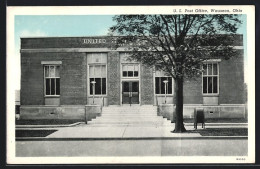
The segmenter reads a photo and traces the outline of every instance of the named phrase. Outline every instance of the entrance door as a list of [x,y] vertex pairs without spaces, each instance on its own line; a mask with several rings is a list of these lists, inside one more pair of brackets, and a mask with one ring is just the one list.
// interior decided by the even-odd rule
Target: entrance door
[[122,104],[139,104],[139,82],[137,81],[130,81],[132,82],[127,81],[123,81],[122,84]]

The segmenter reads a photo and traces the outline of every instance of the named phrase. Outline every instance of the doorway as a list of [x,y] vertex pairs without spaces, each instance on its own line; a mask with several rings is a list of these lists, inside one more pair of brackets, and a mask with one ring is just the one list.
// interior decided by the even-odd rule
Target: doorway
[[122,104],[139,104],[139,81],[122,81]]

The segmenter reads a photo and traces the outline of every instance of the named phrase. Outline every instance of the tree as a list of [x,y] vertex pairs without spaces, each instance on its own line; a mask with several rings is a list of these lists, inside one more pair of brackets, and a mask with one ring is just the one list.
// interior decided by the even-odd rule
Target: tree
[[112,35],[117,36],[117,42],[115,47],[125,46],[131,51],[130,58],[140,62],[145,65],[152,67],[156,65],[156,69],[162,70],[168,73],[175,81],[175,89],[176,93],[175,97],[176,103],[176,111],[175,128],[174,132],[184,132],[186,130],[183,124],[183,88],[184,78],[189,78],[200,75],[203,71],[201,68],[204,61],[211,58],[222,57],[228,59],[233,56],[235,56],[236,51],[233,48],[234,37],[239,25],[242,23],[238,15],[117,15],[112,18],[117,23],[110,28]]

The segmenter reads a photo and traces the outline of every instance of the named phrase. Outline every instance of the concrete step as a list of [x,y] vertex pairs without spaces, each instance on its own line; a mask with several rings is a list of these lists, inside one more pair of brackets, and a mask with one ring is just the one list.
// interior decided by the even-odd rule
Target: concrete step
[[147,114],[149,115],[141,114],[101,114],[101,117],[158,117],[157,114]]
[[132,108],[126,109],[104,109],[104,108],[101,110],[106,111],[157,111],[157,109],[130,109]]
[[152,113],[150,114],[146,113],[148,114],[142,113],[120,113],[114,112],[116,113],[102,113],[102,115],[104,115],[109,116],[107,115],[116,116],[114,115],[121,116],[157,116],[157,113]]
[[97,121],[95,122],[100,121],[116,121],[114,122],[119,121],[117,122],[126,121],[145,121],[143,122],[148,121],[152,121],[156,122],[163,121],[167,121],[167,119],[159,118],[160,119],[156,118],[95,118],[97,119],[92,119],[92,121]]
[[156,110],[146,110],[148,111],[144,110],[119,110],[121,111],[117,110],[102,110],[103,113],[111,112],[111,113],[115,112],[114,113],[118,112],[119,114],[119,112],[122,113],[145,113],[143,114],[149,113],[153,113],[158,111]]
[[[145,116],[137,116],[139,117],[133,116],[102,116],[99,118],[105,119],[157,119],[157,117],[155,116],[149,116],[151,117]],[[100,117],[96,117],[98,118]]]
[[110,106],[108,107],[104,107],[102,111],[102,115],[88,122],[88,124],[93,126],[104,125],[169,125],[172,123],[161,117],[157,116],[157,107],[151,106],[123,106],[119,107],[115,106]]
[[118,119],[122,118],[127,119],[125,118],[134,119],[163,119],[163,118],[162,116],[152,115],[147,116],[143,115],[136,115],[138,116],[132,115],[102,115],[96,118],[107,118]]
[[162,120],[160,121],[156,120],[158,121],[150,120],[119,120],[121,121],[115,120],[92,120],[93,123],[111,123],[109,122],[117,123],[121,123],[125,122],[126,123],[131,123],[129,122],[133,123],[137,122],[150,123],[162,123],[167,121]]
[[142,115],[148,115],[146,116],[153,115],[157,115],[157,113],[131,113],[119,112],[121,113],[115,112],[111,112],[103,113],[102,111],[102,115],[137,115],[135,116]]
[[124,111],[125,110],[120,111],[114,110],[116,111],[106,110],[107,111],[102,110],[103,113],[109,113],[107,112],[114,113],[141,113],[145,114],[149,113],[147,114],[152,113],[158,112],[153,110],[151,111],[134,111],[130,110],[132,111],[128,110]]
[[135,114],[127,113],[128,114],[120,113],[103,113],[100,115],[105,116],[135,116],[136,117],[145,116],[149,117],[150,116],[157,116],[157,114],[139,114],[133,113]]
[[90,121],[86,124],[91,124],[95,125],[102,124],[115,124],[113,125],[122,124],[137,124],[150,125],[148,124],[153,125],[157,124],[164,125],[169,125],[172,123],[168,122],[153,122],[155,121],[149,122],[138,121],[130,122],[120,122],[116,121],[118,122],[113,121],[97,122]]
[[135,109],[137,108],[103,108],[103,111],[108,111],[106,110],[111,111],[157,111],[157,108],[141,108]]
[[162,122],[167,120],[161,119],[162,120],[155,119],[157,120],[153,119],[152,120],[150,119],[145,120],[143,119],[93,119],[90,121],[97,122],[111,122],[109,121],[118,122],[124,122],[122,121],[127,122],[133,122],[137,121],[148,122]]
[[150,117],[125,117],[121,116],[117,117],[119,116],[114,117],[108,116],[106,117],[102,116],[104,117],[100,116],[102,117],[98,117],[94,119],[113,119],[117,120],[128,119],[133,120],[137,119],[148,120],[157,120],[162,119],[164,118]]
[[127,113],[128,114],[120,113],[102,113],[101,116],[127,116],[142,117],[151,117],[152,116],[157,117],[157,114],[139,114],[133,113],[135,114]]
[[157,111],[101,111],[104,113],[139,113],[148,114],[153,113],[157,113]]

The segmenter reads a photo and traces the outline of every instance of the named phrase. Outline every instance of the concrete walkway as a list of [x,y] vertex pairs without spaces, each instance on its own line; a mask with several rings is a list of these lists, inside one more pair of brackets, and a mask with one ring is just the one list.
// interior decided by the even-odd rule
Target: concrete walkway
[[173,131],[173,126],[161,126],[151,125],[149,126],[139,125],[132,126],[134,125],[117,125],[103,126],[79,125],[81,126],[74,127],[62,128],[60,129],[56,132],[48,136],[48,138],[67,138],[65,137],[72,138],[125,138],[136,138],[165,137],[180,137],[180,135],[183,137],[197,137],[201,135],[198,133],[185,133],[181,134],[175,133],[171,133],[172,129]]
[[[168,125],[156,125],[152,124],[150,125],[138,124],[132,125],[134,124],[101,125],[93,125],[82,124],[75,126],[71,127],[55,128],[59,131],[54,132],[45,138],[65,138],[63,139],[73,138],[108,139],[134,139],[157,138],[189,138],[206,137],[202,136],[198,133],[187,132],[183,133],[172,133],[174,128],[174,124]],[[223,125],[218,124],[216,125],[209,125],[205,128],[247,128],[247,124],[243,124]],[[193,125],[189,124],[186,124],[185,127],[187,130],[192,131],[194,130]],[[199,124],[198,126],[198,130],[204,130]]]
[[[151,138],[155,139],[172,138],[204,138],[208,137],[212,138],[217,137],[221,137],[219,136],[203,136],[198,133],[192,132],[176,133],[172,133],[174,127],[174,123],[160,124],[161,123],[145,124],[140,123],[132,124],[87,124],[82,122],[74,125],[66,126],[56,126],[50,127],[52,126],[43,127],[45,126],[38,127],[34,127],[26,126],[24,127],[20,126],[15,129],[20,130],[58,130],[51,134],[46,137],[40,137],[43,139],[75,139],[147,139]],[[206,123],[206,128],[247,128],[249,124],[245,123]],[[185,123],[186,130],[190,131],[194,131],[193,123]],[[18,138],[18,140],[37,139],[41,138],[29,137],[25,137],[23,138]],[[222,139],[224,137],[245,138],[245,136],[221,136]],[[197,130],[205,130],[201,126],[201,124],[198,124]]]

